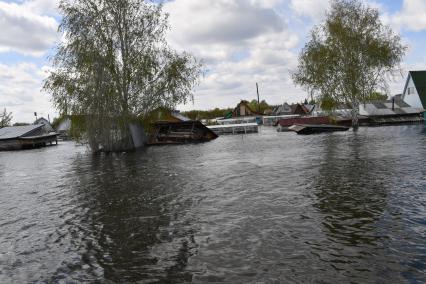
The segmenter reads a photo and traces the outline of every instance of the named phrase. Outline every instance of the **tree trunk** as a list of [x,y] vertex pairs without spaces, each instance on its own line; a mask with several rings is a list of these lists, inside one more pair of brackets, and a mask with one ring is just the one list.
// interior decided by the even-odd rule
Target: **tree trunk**
[[360,104],[358,100],[355,100],[352,104],[352,113],[351,111],[352,117],[352,126],[354,131],[358,130],[359,126],[359,108]]

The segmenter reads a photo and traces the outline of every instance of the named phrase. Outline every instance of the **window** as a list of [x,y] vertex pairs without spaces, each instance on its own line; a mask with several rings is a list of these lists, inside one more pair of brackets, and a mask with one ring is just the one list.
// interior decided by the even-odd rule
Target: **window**
[[416,93],[415,92],[414,87],[409,87],[408,90],[408,95]]

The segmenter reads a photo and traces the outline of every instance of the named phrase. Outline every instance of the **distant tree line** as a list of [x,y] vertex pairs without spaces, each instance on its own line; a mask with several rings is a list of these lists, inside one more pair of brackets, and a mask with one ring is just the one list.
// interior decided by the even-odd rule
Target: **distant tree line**
[[[183,112],[184,115],[193,120],[199,120],[206,119],[208,120],[217,118],[221,117],[225,117],[234,111],[234,108],[213,108],[215,109],[207,110],[195,110],[187,111]],[[258,111],[263,114],[265,111],[270,110],[272,111],[276,106],[272,105],[270,105],[264,100],[262,100],[259,105],[257,101],[258,100],[253,100],[249,102],[249,107],[254,111],[258,112]]]
[[233,109],[231,108],[214,108],[216,109],[208,110],[195,110],[187,111],[183,112],[184,115],[193,120],[212,119],[214,119],[220,117],[225,117],[228,113],[233,111]]

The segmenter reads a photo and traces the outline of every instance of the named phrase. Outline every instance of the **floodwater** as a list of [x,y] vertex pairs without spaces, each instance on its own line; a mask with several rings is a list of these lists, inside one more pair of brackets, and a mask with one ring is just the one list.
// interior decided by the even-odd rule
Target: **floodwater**
[[374,128],[362,128],[357,132],[299,136],[294,133],[279,133],[265,127],[260,134],[220,137],[211,143],[151,148],[138,152],[96,156],[68,141],[54,147],[17,152],[0,152],[0,283],[180,283],[184,282],[207,283],[425,283],[426,273],[426,128],[422,125]]

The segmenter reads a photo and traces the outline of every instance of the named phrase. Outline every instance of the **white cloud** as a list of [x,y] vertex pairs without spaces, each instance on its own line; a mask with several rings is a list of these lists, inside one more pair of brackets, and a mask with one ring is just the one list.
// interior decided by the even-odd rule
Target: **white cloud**
[[281,103],[285,100],[294,101],[303,98],[303,92],[294,88],[290,78],[289,71],[295,67],[297,55],[293,52],[299,43],[298,35],[289,31],[286,20],[278,11],[283,1],[277,0],[177,0],[166,3],[165,9],[170,15],[170,24],[172,28],[169,37],[172,46],[180,50],[185,50],[204,60],[208,72],[196,91],[195,101],[194,105],[183,106],[183,109],[198,108],[229,107],[234,105],[241,99],[256,98],[255,83],[259,82],[261,90],[261,97],[271,103]]
[[392,22],[403,30],[418,31],[426,30],[426,0],[404,0],[402,10],[398,13],[392,16],[390,20]]
[[41,116],[54,115],[55,113],[52,109],[49,96],[41,92],[42,81],[46,76],[45,68],[39,68],[35,65],[30,63],[21,63],[13,65],[8,65],[0,64],[0,109],[6,108],[13,113],[14,118],[13,122],[31,122],[35,119],[33,113],[36,112]]
[[58,15],[58,0],[28,0],[23,3],[23,7],[24,7],[29,10],[40,15],[50,15],[54,16]]
[[312,19],[317,20],[321,19],[325,14],[326,12],[329,7],[329,1],[327,0],[291,0],[291,2],[290,7],[299,15],[311,17]]
[[0,34],[0,52],[12,51],[26,55],[41,56],[46,53],[47,50],[52,47],[54,43],[58,38],[57,28],[59,23],[51,16],[46,16],[47,10],[43,10],[52,6],[46,5],[47,1],[36,0],[34,1],[28,1],[21,4],[12,3],[8,3],[0,1],[0,28],[2,32]]
[[172,35],[173,39],[179,43],[200,43],[209,44],[238,42],[255,37],[260,34],[280,31],[284,28],[282,20],[278,15],[271,7],[266,8],[274,3],[274,1],[222,0],[177,0],[166,4],[165,9],[171,15],[170,22],[171,26],[178,32],[178,36]]

